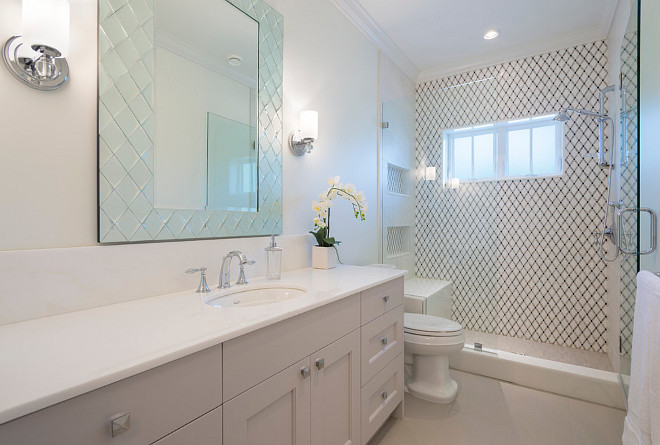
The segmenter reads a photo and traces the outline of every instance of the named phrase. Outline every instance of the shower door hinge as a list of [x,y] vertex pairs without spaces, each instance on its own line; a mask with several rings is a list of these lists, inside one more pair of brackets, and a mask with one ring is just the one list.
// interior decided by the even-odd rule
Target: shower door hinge
[[384,122],[381,123],[381,127],[384,129],[390,128],[389,127],[389,122],[384,121]]
[[623,353],[622,344],[622,337],[623,336],[619,335],[619,353],[621,354]]

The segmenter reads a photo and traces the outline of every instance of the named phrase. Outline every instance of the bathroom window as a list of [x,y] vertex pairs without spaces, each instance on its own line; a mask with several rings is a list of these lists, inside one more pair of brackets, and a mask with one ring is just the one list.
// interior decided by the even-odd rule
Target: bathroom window
[[444,175],[446,184],[453,178],[457,178],[461,181],[479,181],[529,178],[562,175],[563,161],[563,123],[553,121],[555,114],[448,130],[444,131],[444,164],[446,168]]

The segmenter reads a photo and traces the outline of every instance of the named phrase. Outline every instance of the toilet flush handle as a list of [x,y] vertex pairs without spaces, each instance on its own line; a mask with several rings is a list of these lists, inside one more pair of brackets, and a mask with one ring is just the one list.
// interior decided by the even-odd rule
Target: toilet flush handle
[[389,295],[383,295],[382,298],[385,303],[387,303],[389,301],[390,297]]

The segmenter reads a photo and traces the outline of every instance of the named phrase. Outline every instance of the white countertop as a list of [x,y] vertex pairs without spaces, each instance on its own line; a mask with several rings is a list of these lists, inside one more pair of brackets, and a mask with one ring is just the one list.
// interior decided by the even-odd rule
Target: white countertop
[[22,416],[247,333],[310,310],[404,275],[406,271],[353,266],[341,266],[331,270],[301,269],[283,273],[280,281],[268,281],[263,278],[249,280],[250,284],[265,283],[288,284],[305,287],[306,295],[269,305],[247,307],[215,308],[203,302],[221,291],[215,289],[209,294],[196,294],[194,290],[179,292],[14,324],[0,326],[0,424]]

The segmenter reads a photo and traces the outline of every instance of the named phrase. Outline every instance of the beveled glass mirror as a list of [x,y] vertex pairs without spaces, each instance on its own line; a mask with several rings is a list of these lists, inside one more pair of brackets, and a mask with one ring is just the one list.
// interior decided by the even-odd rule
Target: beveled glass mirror
[[261,0],[228,1],[224,0],[99,0],[99,242],[103,243],[255,236],[281,232],[282,70],[282,16]]

